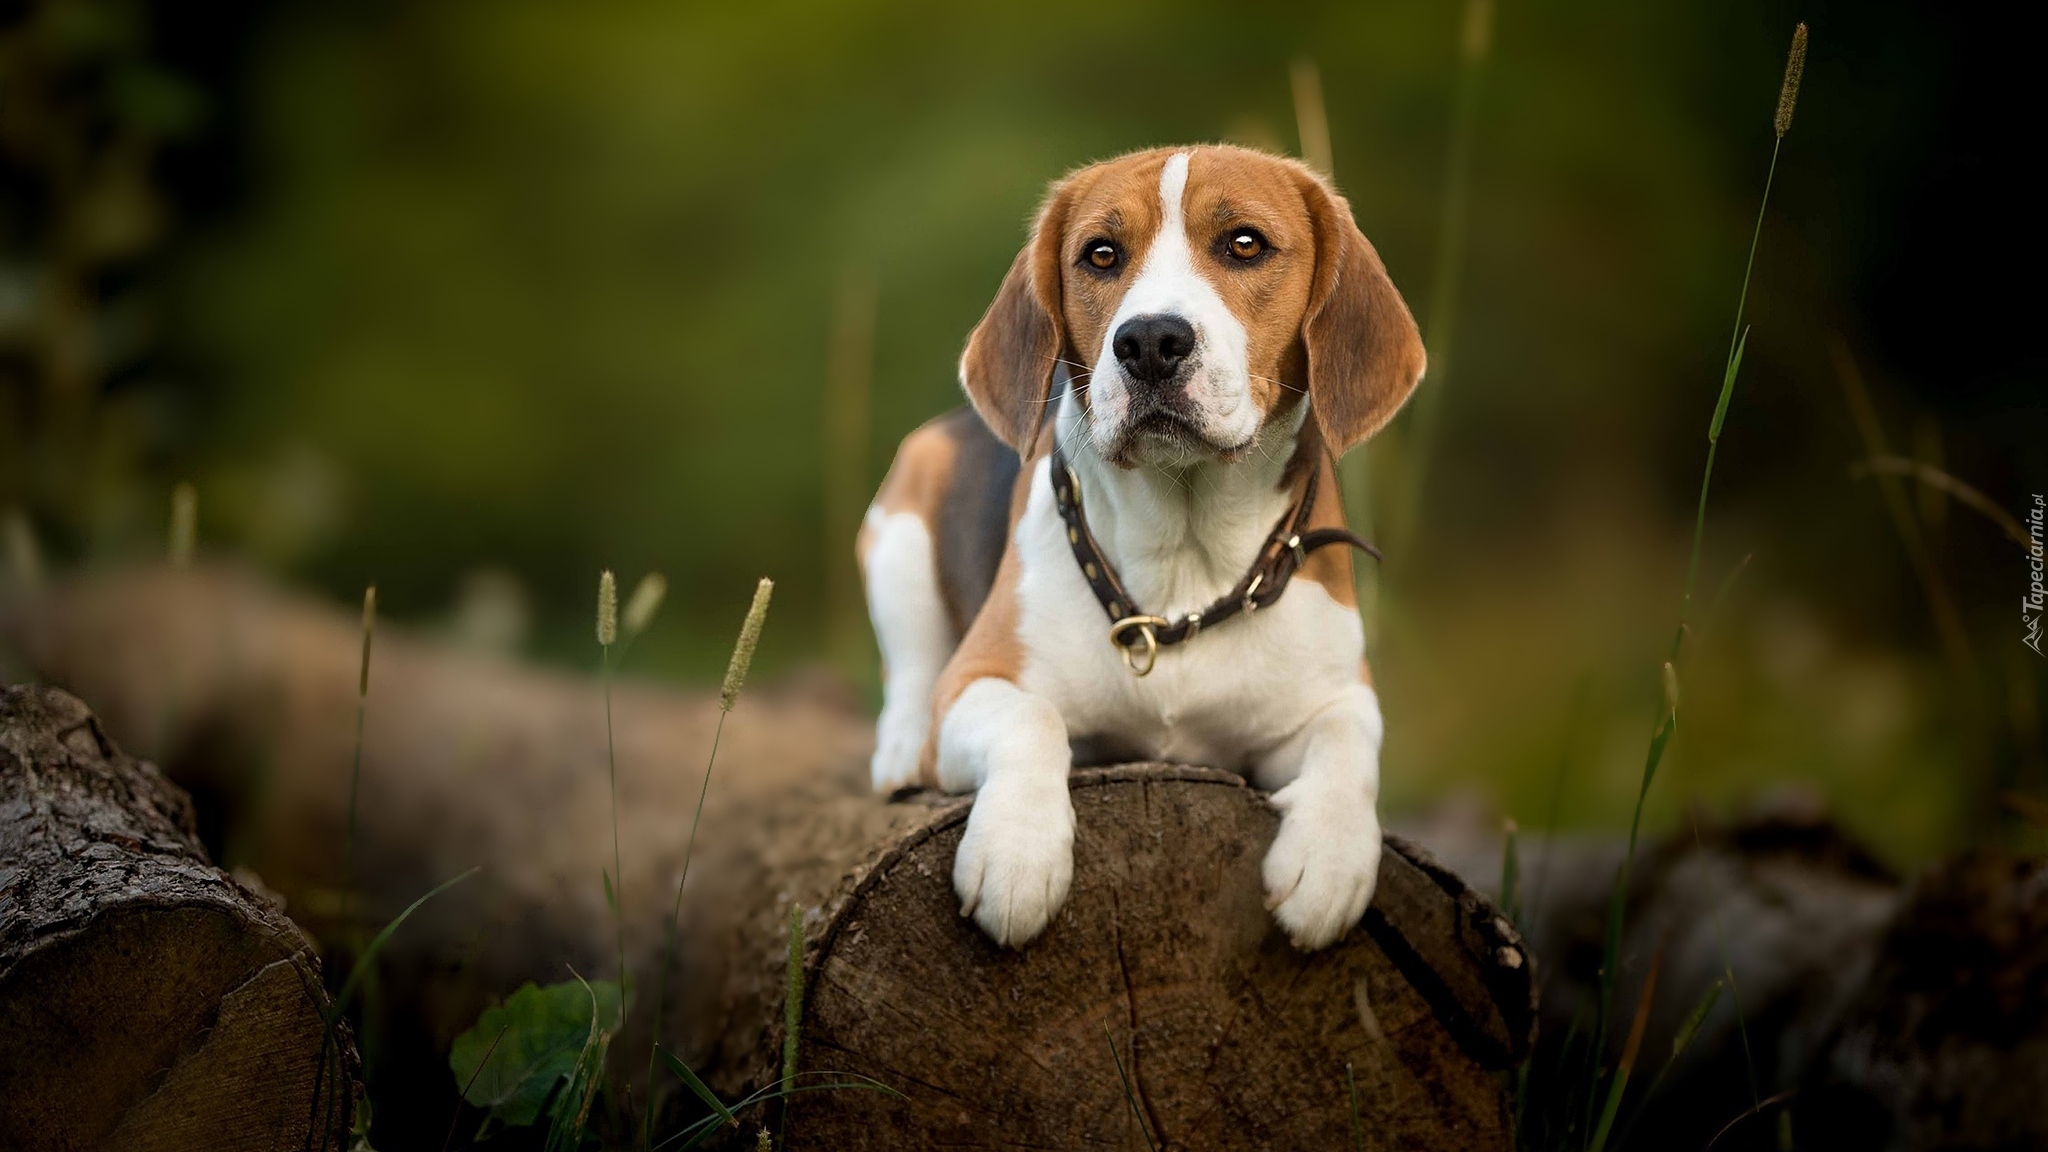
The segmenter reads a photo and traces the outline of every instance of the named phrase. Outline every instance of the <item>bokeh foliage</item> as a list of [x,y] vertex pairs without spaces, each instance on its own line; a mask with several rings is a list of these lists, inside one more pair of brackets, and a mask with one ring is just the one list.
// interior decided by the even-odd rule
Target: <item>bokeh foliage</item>
[[[954,359],[1009,261],[1045,181],[1086,160],[1161,141],[1219,139],[1294,149],[1288,65],[1306,54],[1321,67],[1339,181],[1417,310],[1429,296],[1460,29],[1458,4],[570,4],[525,0],[173,7],[74,0],[31,6],[10,25],[3,85],[15,124],[26,52],[84,79],[55,85],[107,123],[92,140],[149,139],[137,186],[171,205],[167,228],[85,276],[100,350],[89,415],[53,424],[40,355],[53,211],[67,206],[10,128],[2,328],[9,343],[0,502],[24,506],[60,558],[111,560],[159,548],[163,501],[178,478],[198,483],[205,540],[347,599],[373,579],[395,617],[589,663],[587,595],[598,567],[670,574],[670,611],[633,656],[641,672],[708,680],[756,575],[784,588],[763,662],[786,669],[825,653],[827,566],[847,564],[825,519],[823,393],[835,288],[855,276],[876,290],[869,482],[905,430],[957,401]],[[2042,790],[2040,666],[2019,647],[2009,602],[2023,586],[2015,550],[1954,505],[1925,504],[1935,548],[1971,621],[1976,682],[1952,674],[1876,489],[1847,472],[1861,452],[1826,350],[1837,335],[1870,369],[1897,448],[1931,458],[2011,507],[2043,487],[2038,353],[2020,339],[2016,306],[1979,274],[2015,196],[1999,173],[1998,38],[1966,18],[1902,5],[1772,3],[1501,5],[1481,113],[1459,346],[1430,484],[1413,546],[1391,558],[1377,674],[1390,717],[1385,776],[1396,809],[1473,785],[1533,825],[1569,752],[1568,824],[1619,824],[1631,803],[1689,543],[1690,509],[1790,24],[1812,22],[1814,51],[1757,267],[1751,342],[1722,449],[1702,589],[1756,554],[1710,628],[1650,821],[1668,824],[1693,797],[1721,805],[1784,782],[1814,782],[1890,859],[1907,864],[1999,828],[1998,788]],[[94,65],[66,56],[61,28],[83,12],[127,21]],[[1403,428],[1372,449],[1377,473],[1400,474]],[[1586,723],[1568,733],[1568,700],[1582,676],[1592,683]]]

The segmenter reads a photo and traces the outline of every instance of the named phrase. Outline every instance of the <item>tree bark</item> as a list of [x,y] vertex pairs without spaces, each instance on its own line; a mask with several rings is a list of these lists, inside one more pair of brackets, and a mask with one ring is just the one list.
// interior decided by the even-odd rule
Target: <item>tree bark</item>
[[[1534,1022],[1534,981],[1518,936],[1490,903],[1408,841],[1389,841],[1375,898],[1362,924],[1337,946],[1309,956],[1291,949],[1265,909],[1258,866],[1279,819],[1261,795],[1227,772],[1153,764],[1077,772],[1071,782],[1078,824],[1072,894],[1044,936],[1020,951],[1000,950],[959,914],[950,871],[970,802],[929,797],[899,805],[863,861],[817,893],[801,876],[791,894],[806,909],[805,993],[796,1062],[800,1073],[855,1072],[896,1088],[904,1098],[851,1090],[805,1094],[792,1103],[787,1139],[791,1148],[897,1148],[906,1133],[929,1147],[1168,1147],[1177,1149],[1350,1147],[1354,1121],[1368,1149],[1510,1149],[1513,1140],[1500,1073],[1526,1054]],[[778,963],[787,945],[787,920],[772,906],[738,920],[715,1013],[693,1012],[697,1056],[714,1086],[736,1097],[780,1077],[782,994]],[[733,894],[707,885],[692,908],[726,906]]]
[[[1641,847],[1632,872],[1607,1062],[1616,1058],[1650,963],[1661,953],[1662,965],[1637,1070],[1616,1139],[1629,1147],[1738,1150],[1778,1148],[1780,1111],[1789,1112],[1797,1147],[2048,1149],[2048,940],[2048,861],[1980,850],[1937,864],[1908,884],[1831,821],[1817,799],[1782,792],[1725,821],[1710,818]],[[1554,1120],[1540,1102],[1570,1089],[1566,1046],[1596,1005],[1607,909],[1625,844],[1618,838],[1524,836],[1520,839],[1522,923],[1543,977],[1542,1040],[1530,1069],[1533,1137],[1544,1141]],[[1453,817],[1407,828],[1470,875],[1499,877],[1502,838],[1495,822]],[[1648,1093],[1682,1023],[1732,969],[1733,976],[1683,1055]]]
[[[809,938],[801,1069],[864,1071],[910,1095],[908,1102],[853,1092],[808,1093],[794,1108],[797,1147],[896,1148],[927,1140],[986,1147],[1028,1135],[1041,1146],[1144,1145],[1109,1050],[1123,1055],[1148,1124],[1176,1147],[1341,1147],[1350,1139],[1349,1064],[1369,1147],[1508,1148],[1506,1100],[1495,1074],[1526,1050],[1534,1017],[1531,971],[1518,939],[1485,899],[1411,846],[1390,842],[1372,912],[1342,945],[1308,957],[1290,950],[1264,910],[1257,870],[1278,816],[1234,775],[1155,765],[1076,775],[1077,871],[1071,902],[1045,938],[1019,953],[998,951],[958,916],[949,874],[969,800],[918,795],[891,803],[869,792],[870,719],[824,691],[750,688],[725,724],[686,888],[659,1036],[730,1099],[776,1078],[789,906],[802,904]],[[476,658],[380,630],[363,747],[358,873],[365,903],[381,921],[439,881],[477,864],[485,871],[419,911],[383,952],[382,1012],[373,1023],[380,1148],[439,1147],[456,1089],[444,1059],[452,1037],[521,983],[616,973],[616,936],[599,877],[613,856],[604,700],[592,679]],[[251,856],[315,928],[334,928],[352,753],[360,634],[351,618],[230,573],[146,571],[69,584],[0,627],[43,673],[87,690],[168,754],[173,773],[240,807]],[[719,712],[715,696],[620,682],[612,695],[630,1009],[612,1068],[638,1102],[669,923]],[[679,1121],[696,1102],[664,1073],[658,1085]]]
[[356,1052],[345,1027],[328,1036],[323,1019],[329,1005],[311,943],[267,898],[210,864],[197,839],[190,800],[150,765],[122,754],[81,701],[55,689],[0,687],[0,1143],[20,1150],[345,1148],[357,1092]]

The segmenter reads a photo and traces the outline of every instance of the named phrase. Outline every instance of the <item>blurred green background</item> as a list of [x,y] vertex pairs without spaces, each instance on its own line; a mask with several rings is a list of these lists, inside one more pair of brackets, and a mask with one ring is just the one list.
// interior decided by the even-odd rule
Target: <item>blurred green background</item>
[[[642,675],[712,680],[758,574],[780,581],[763,668],[828,661],[873,689],[864,623],[833,598],[851,574],[850,524],[902,433],[959,401],[953,366],[1048,180],[1085,161],[1156,143],[1221,139],[1297,151],[1296,64],[1318,68],[1337,181],[1430,330],[1467,6],[1444,2],[1294,4],[606,3],[452,0],[432,4],[58,1],[0,6],[0,504],[57,568],[160,555],[171,486],[189,478],[200,493],[202,545],[351,602],[374,580],[388,614],[411,625],[569,665],[594,665],[589,608],[598,568],[669,574],[670,607],[632,657]],[[1442,420],[1413,527],[1387,561],[1373,660],[1388,712],[1387,801],[1396,812],[1470,789],[1537,827],[1560,792],[1564,825],[1617,827],[1633,802],[1691,539],[1693,504],[1792,24],[1810,21],[1813,49],[1757,257],[1748,348],[1708,513],[1702,601],[1749,555],[1688,668],[1679,740],[1650,801],[1653,826],[1787,784],[1816,786],[1884,858],[1905,866],[1985,837],[2027,837],[2000,793],[2048,794],[2039,717],[2044,666],[2020,644],[2024,555],[1982,517],[1922,485],[1903,489],[1936,584],[1965,627],[1943,642],[1928,589],[1874,483],[1850,472],[1865,455],[1832,348],[1859,364],[1894,451],[1946,469],[2016,516],[2047,482],[2036,289],[2011,275],[2041,255],[2022,159],[2038,111],[2014,37],[1988,7],[1776,2],[1547,5],[1503,0],[1479,80],[1455,355],[1439,355]],[[1369,450],[1377,526],[1400,505],[1416,439],[1406,419]]]

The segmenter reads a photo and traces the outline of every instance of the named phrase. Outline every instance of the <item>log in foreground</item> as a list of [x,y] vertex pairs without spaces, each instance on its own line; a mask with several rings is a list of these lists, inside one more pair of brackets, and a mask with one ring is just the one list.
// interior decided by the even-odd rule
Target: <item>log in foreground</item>
[[[958,1137],[995,1145],[1031,1131],[1044,1147],[1141,1140],[1109,1053],[1113,1037],[1153,1122],[1180,1147],[1341,1147],[1350,1137],[1344,1065],[1351,1064],[1369,1137],[1387,1147],[1505,1148],[1503,1102],[1491,1075],[1528,1042],[1530,966],[1484,900],[1411,849],[1387,851],[1373,912],[1342,946],[1307,957],[1291,950],[1264,910],[1257,872],[1277,816],[1233,775],[1160,767],[1076,776],[1077,872],[1071,903],[1045,938],[1021,953],[999,951],[958,916],[949,876],[968,801],[922,795],[890,804],[868,789],[872,719],[817,692],[750,688],[726,724],[689,878],[659,1035],[728,1098],[776,1074],[789,906],[806,908],[811,986],[800,1067],[867,1072],[910,1094],[909,1104],[845,1092],[802,1095],[793,1113],[797,1146],[901,1148]],[[358,877],[374,923],[471,865],[484,872],[421,909],[381,953],[378,1148],[440,1147],[456,1088],[446,1063],[450,1040],[522,983],[611,973],[616,939],[599,878],[612,861],[604,706],[592,679],[478,657],[396,632],[378,634],[363,755]],[[241,572],[153,570],[104,574],[64,584],[0,621],[0,633],[41,673],[90,693],[116,724],[222,808],[221,823],[315,932],[343,927],[320,911],[341,879],[360,637],[353,614],[284,595]],[[611,1070],[637,1100],[652,1028],[652,991],[718,712],[715,696],[622,682],[614,691],[626,948],[635,991]],[[658,1086],[679,1118],[696,1102],[665,1074]]]
[[[999,949],[960,914],[949,876],[970,803],[919,797],[865,861],[812,903],[798,1070],[861,1073],[898,1089],[905,1098],[845,1089],[798,1096],[789,1113],[788,1147],[830,1149],[932,1147],[1170,1147],[1178,1149],[1351,1147],[1350,1079],[1366,1148],[1501,1150],[1513,1146],[1501,1072],[1525,1055],[1534,1027],[1534,981],[1520,938],[1492,904],[1408,841],[1389,840],[1376,895],[1363,923],[1339,944],[1313,955],[1293,950],[1265,910],[1258,866],[1277,826],[1277,813],[1235,774],[1157,764],[1081,771],[1071,781],[1077,821],[1074,889],[1045,935],[1021,951]],[[734,1015],[711,1081],[736,1095],[779,1077],[781,994],[743,980],[725,989],[727,1006],[749,1004],[757,1016]],[[735,972],[773,973],[787,937],[772,916],[747,919],[737,940]],[[739,895],[705,890],[702,904]]]
[[[978,1061],[1123,1100],[1103,1021],[1156,1109],[1183,1091],[1194,985],[1242,994],[1208,1023],[1217,1068],[1245,1056],[1242,1020],[1280,1018],[1267,964],[1287,958],[1277,936],[1232,955],[1212,930],[1226,891],[1257,909],[1253,870],[1270,824],[1233,860],[1219,847],[1264,809],[1229,777],[1203,787],[1220,814],[1166,817],[1169,785],[1078,781],[1079,863],[1073,907],[1036,950],[999,954],[956,916],[947,880],[966,801],[929,798],[883,804],[866,789],[871,720],[822,693],[748,690],[726,727],[689,886],[661,1036],[728,1094],[771,1078],[779,1049],[783,946],[791,901],[808,908],[811,1000],[800,1067],[868,1070],[911,1094],[910,1104],[810,1093],[794,1109],[798,1145],[871,1121],[961,1126],[1021,1104],[997,1074],[916,1084],[881,1069],[931,1076]],[[2048,865],[1966,856],[1906,887],[1813,814],[1782,811],[1695,837],[1690,826],[1643,854],[1633,872],[1618,1005],[1631,1012],[1650,956],[1667,958],[1642,1051],[1659,1055],[1731,955],[1740,977],[1746,1028],[1724,995],[1654,1100],[1622,1109],[1627,1147],[1698,1148],[1751,1102],[1750,1065],[1765,1096],[1793,1091],[1794,1133],[1891,1132],[1923,1145],[2048,1147],[2048,1110],[2019,1108],[2048,1092]],[[420,911],[383,952],[377,1147],[440,1149],[456,1089],[445,1063],[450,1039],[522,982],[608,972],[616,941],[597,877],[611,861],[603,708],[592,680],[479,657],[400,635],[379,636],[364,757],[359,878],[375,923],[472,864],[486,871]],[[285,594],[244,572],[204,567],[103,572],[0,607],[0,653],[88,696],[124,742],[158,758],[311,928],[331,932],[342,861],[360,637],[354,613]],[[616,694],[627,951],[642,994],[656,971],[718,705],[710,695],[622,683]],[[1563,1046],[1594,988],[1620,842],[1522,839],[1528,939],[1543,963],[1547,1045]],[[1311,1069],[1264,1104],[1268,1118],[1305,1111],[1326,1122],[1342,1068],[1337,1055],[1295,1059],[1281,1036],[1277,1066]],[[1499,822],[1416,833],[1467,878],[1501,876]],[[637,993],[612,1071],[637,1094],[649,1038],[651,997]],[[1104,1105],[1069,1094],[1053,1105],[1051,1146],[1081,1141]],[[1366,930],[1335,951],[1295,962],[1304,986],[1383,944]],[[1398,1052],[1406,1023],[1367,976],[1365,1005]],[[1056,951],[1092,930],[1099,955],[1053,976]],[[1715,1145],[1776,1147],[1775,1113]],[[1352,1063],[1363,1093],[1376,1071],[1327,1031],[1310,1034]],[[874,975],[884,942],[948,950],[898,955],[896,975]],[[1018,1021],[1040,1010],[1045,1028],[1094,1030],[1076,1048]],[[1140,887],[1160,902],[1158,924],[1132,927]],[[1466,1001],[1422,979],[1408,981],[1426,1004]],[[1374,903],[1392,926],[1398,881],[1389,872]],[[1531,1097],[1561,1063],[1554,1052],[1536,1054]],[[1095,806],[1117,796],[1143,797],[1104,821]],[[1193,1141],[1178,1115],[1161,1117],[1168,1137]],[[1341,997],[1322,1003],[1333,1021],[1357,1009]],[[1108,1136],[1142,1147],[1135,1123]],[[845,1039],[863,1019],[880,1040]],[[884,1146],[885,1128],[848,1138]],[[1052,1008],[1002,998],[1046,994]]]
[[345,1147],[356,1094],[356,1057],[345,1028],[337,1029],[335,1049],[323,1044],[326,999],[310,941],[262,896],[210,864],[196,837],[191,802],[152,766],[120,753],[82,702],[54,688],[0,687],[0,1144],[17,1149],[300,1149]]

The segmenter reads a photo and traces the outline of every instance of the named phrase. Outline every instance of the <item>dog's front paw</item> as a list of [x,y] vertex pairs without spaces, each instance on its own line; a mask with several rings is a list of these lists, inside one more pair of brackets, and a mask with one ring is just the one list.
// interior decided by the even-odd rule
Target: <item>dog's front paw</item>
[[1363,797],[1337,796],[1326,790],[1302,792],[1298,783],[1273,794],[1272,801],[1283,813],[1279,831],[1262,868],[1268,906],[1280,926],[1299,949],[1316,950],[1335,942],[1360,920],[1375,890],[1381,847],[1381,832],[1371,802]]
[[902,709],[892,711],[886,707],[878,720],[876,749],[871,759],[871,782],[877,792],[886,794],[918,782],[927,729],[920,716]]
[[954,886],[962,902],[961,914],[971,916],[998,945],[1020,947],[1042,933],[1067,897],[1072,880],[1074,821],[1070,797],[1063,778],[1048,787],[989,781],[977,794],[954,862]]

